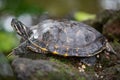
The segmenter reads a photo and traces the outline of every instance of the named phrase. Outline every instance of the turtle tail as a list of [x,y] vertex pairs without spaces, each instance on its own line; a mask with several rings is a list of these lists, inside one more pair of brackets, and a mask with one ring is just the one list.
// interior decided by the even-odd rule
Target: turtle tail
[[27,39],[31,36],[32,32],[32,31],[21,22],[16,19],[12,19],[11,24],[12,27],[16,30],[17,34],[21,36],[25,41]]
[[106,51],[113,54],[117,55],[117,54],[114,50],[110,44],[111,43],[108,43],[107,39],[106,41]]

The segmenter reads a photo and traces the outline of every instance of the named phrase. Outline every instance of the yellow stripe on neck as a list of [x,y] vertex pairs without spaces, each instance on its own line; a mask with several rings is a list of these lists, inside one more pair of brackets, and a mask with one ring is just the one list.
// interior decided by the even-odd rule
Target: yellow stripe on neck
[[47,49],[45,48],[40,48],[42,49],[40,50],[47,51]]

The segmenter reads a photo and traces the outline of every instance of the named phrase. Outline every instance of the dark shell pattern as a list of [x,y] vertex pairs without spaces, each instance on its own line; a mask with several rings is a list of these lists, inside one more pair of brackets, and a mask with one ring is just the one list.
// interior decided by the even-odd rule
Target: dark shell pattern
[[66,21],[68,20],[62,21],[50,20],[46,20],[40,23],[39,23],[37,27],[33,29],[33,34],[30,39],[33,42],[39,46],[43,48],[47,49],[47,51],[52,52],[50,53],[66,56],[72,56],[87,57],[95,55],[101,51],[102,51],[105,45],[105,37],[104,39],[103,35],[93,28],[85,24],[79,22],[71,21]]

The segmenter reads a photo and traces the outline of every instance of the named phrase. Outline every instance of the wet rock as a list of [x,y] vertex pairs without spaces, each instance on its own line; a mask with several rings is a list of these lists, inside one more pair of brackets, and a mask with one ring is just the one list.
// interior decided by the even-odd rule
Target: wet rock
[[100,32],[102,33],[103,31],[103,27],[108,21],[110,19],[119,11],[116,10],[106,10],[102,11],[97,14],[96,13],[96,18],[92,20],[88,20],[83,22],[95,28]]
[[116,19],[119,15],[120,17],[120,10],[106,10],[102,11],[100,13],[96,14],[96,18],[92,20],[88,20],[83,22],[91,26],[92,26],[98,30],[98,31],[102,33],[103,32],[103,28],[105,24],[106,24],[111,20],[113,20],[116,16]]
[[5,56],[1,53],[0,54],[0,80],[15,80],[15,76],[14,75],[11,67],[8,62],[8,61]]
[[100,76],[99,80],[120,80],[120,64],[118,64],[109,68],[104,69],[100,74]]
[[110,39],[119,39],[116,41],[119,41],[120,39],[120,13],[118,17],[117,15],[116,18],[114,15],[114,18],[109,20],[104,26],[103,29],[103,33]]
[[70,66],[64,64],[60,62],[56,62],[44,60],[33,60],[25,58],[16,58],[12,63],[13,68],[15,73],[17,77],[17,80],[79,80],[83,79],[81,80],[86,80],[86,74],[82,74],[82,76],[77,69]]

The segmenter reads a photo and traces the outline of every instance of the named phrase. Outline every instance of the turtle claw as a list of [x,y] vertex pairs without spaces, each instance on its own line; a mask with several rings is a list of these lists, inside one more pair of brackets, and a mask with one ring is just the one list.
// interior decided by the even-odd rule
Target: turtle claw
[[84,72],[86,68],[86,65],[80,62],[79,65],[78,69],[80,73],[81,72]]

